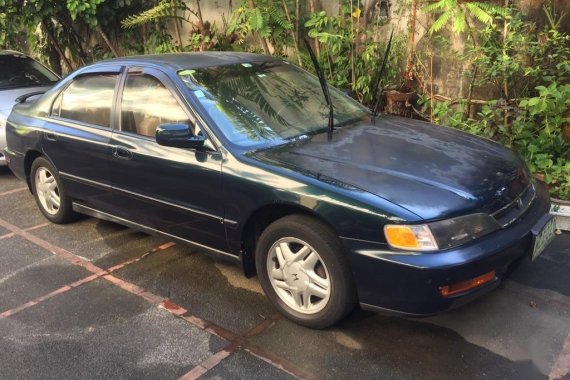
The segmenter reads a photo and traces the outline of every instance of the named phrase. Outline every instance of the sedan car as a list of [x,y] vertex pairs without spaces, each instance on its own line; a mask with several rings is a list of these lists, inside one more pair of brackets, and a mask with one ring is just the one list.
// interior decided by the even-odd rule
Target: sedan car
[[0,50],[0,92],[0,166],[6,166],[6,161],[3,152],[6,145],[5,130],[6,120],[10,112],[18,97],[29,93],[45,91],[60,79],[59,77],[43,65],[29,57],[21,53],[8,50]]
[[66,223],[78,212],[118,223],[146,232],[163,235],[241,265],[246,276],[257,274],[267,297],[285,316],[308,327],[321,328],[335,324],[358,304],[364,308],[418,316],[439,313],[466,302],[496,287],[517,263],[538,256],[554,235],[547,189],[533,180],[519,156],[499,144],[459,131],[420,121],[389,116],[372,117],[370,111],[331,86],[330,99],[334,107],[333,133],[328,133],[329,109],[317,77],[281,59],[247,53],[207,52],[123,58],[105,61],[78,70],[34,102],[17,105],[8,119],[8,162],[15,175],[26,181],[42,213],[54,223]]

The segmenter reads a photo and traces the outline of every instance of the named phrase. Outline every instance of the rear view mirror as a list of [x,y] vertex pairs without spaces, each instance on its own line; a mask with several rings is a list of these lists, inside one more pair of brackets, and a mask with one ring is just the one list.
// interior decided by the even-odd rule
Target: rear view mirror
[[171,123],[167,124],[162,124],[157,128],[155,136],[158,144],[164,146],[184,148],[199,148],[203,146],[206,139],[205,135],[194,135],[190,126],[182,123]]

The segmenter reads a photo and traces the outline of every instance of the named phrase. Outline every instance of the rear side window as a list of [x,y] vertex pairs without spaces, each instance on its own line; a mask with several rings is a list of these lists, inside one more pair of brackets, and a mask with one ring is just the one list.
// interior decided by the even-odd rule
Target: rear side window
[[117,79],[117,75],[107,74],[103,75],[99,74],[79,77],[68,87],[64,91],[60,98],[58,97],[54,105],[52,113],[57,114],[62,118],[80,122],[90,124],[106,127],[110,127],[111,123],[111,110],[113,102],[113,97]]

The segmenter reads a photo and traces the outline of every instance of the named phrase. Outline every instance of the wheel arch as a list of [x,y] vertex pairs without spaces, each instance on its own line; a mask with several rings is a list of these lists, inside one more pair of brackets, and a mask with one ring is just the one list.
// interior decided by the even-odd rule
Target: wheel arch
[[255,252],[257,241],[264,230],[271,224],[277,220],[290,215],[299,214],[314,218],[330,228],[334,233],[338,235],[336,229],[325,219],[313,210],[296,204],[284,203],[276,203],[262,206],[251,213],[246,220],[241,233],[242,249],[241,257],[244,274],[248,277],[252,277],[256,274],[255,265]]
[[26,152],[24,159],[24,169],[26,178],[26,182],[31,193],[33,193],[30,176],[31,174],[31,168],[34,161],[39,157],[44,157],[44,156],[40,151],[36,150],[30,150]]

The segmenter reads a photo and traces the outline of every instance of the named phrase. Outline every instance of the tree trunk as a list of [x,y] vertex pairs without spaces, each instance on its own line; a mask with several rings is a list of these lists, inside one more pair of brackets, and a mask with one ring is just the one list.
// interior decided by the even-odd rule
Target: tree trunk
[[66,65],[69,71],[73,71],[74,69],[71,63],[67,57],[65,56],[64,52],[58,42],[55,38],[46,21],[42,20],[41,24],[49,39],[54,48],[55,48]]
[[106,33],[100,28],[98,29],[99,33],[111,51],[115,57],[119,57],[121,56],[110,40]]
[[62,74],[61,59],[59,54],[52,43],[48,43],[48,57],[50,65],[53,71],[60,76],[62,76]]

